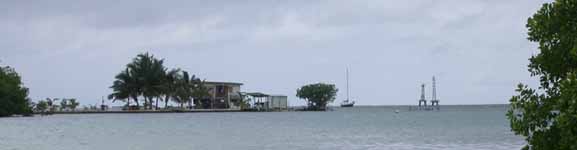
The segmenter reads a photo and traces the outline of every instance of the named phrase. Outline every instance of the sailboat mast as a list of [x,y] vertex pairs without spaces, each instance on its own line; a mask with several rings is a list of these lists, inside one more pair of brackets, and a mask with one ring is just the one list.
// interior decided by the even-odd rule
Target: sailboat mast
[[347,67],[346,72],[346,80],[347,84],[346,82],[347,88],[347,102],[349,99],[349,71]]

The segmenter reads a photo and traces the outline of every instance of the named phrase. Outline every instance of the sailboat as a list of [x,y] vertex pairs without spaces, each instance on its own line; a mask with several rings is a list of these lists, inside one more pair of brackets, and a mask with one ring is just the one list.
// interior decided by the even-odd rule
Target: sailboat
[[349,95],[349,72],[347,67],[346,73],[346,77],[347,85],[346,83],[347,91],[347,99],[342,102],[340,106],[343,107],[353,107],[355,103],[355,101],[350,100]]

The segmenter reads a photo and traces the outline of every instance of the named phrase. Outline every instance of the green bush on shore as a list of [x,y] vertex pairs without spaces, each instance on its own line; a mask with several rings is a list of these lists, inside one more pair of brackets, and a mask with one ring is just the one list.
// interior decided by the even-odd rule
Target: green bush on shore
[[6,66],[0,66],[0,117],[3,117],[15,115],[15,114],[20,115],[28,116],[32,114],[31,103],[27,96],[28,96],[28,89],[22,85],[21,79],[17,72],[13,68]]
[[315,84],[311,84],[300,87],[302,88],[297,89],[297,97],[304,99],[307,101],[307,108],[304,110],[315,111],[322,111],[326,110],[326,108],[327,104],[334,101],[336,94],[338,90],[335,86],[334,84],[317,83]]

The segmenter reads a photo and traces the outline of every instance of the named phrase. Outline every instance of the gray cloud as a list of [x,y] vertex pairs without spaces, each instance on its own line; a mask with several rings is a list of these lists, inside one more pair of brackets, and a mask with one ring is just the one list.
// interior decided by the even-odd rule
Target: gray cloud
[[[413,104],[419,95],[418,84],[429,83],[432,75],[438,76],[440,96],[444,104],[506,103],[518,82],[536,83],[526,71],[527,58],[536,52],[536,45],[525,40],[526,36],[525,21],[546,1],[538,0],[533,1],[515,0],[508,1],[484,0],[463,1],[457,0],[436,1],[432,0],[384,1],[374,0],[350,1],[341,0],[333,1],[218,1],[104,1],[0,1],[0,59],[3,65],[12,65],[20,72],[34,99],[49,97],[76,97],[85,103],[95,103],[110,92],[108,88],[116,74],[138,53],[148,51],[165,59],[169,66],[183,68],[209,80],[237,81],[245,83],[245,90],[288,95],[293,105],[304,104],[294,96],[296,88],[304,84],[316,82],[333,82],[344,92],[344,71],[347,66],[351,69],[352,96],[361,104]],[[339,93],[338,102],[345,94]]]

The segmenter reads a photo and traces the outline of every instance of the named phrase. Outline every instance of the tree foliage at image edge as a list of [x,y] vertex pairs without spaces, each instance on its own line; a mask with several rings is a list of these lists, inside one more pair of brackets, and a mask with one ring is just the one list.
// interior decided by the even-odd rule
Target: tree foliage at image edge
[[507,116],[510,121],[512,130],[518,135],[525,137],[527,142],[523,149],[547,150],[551,149],[564,150],[577,150],[577,0],[558,0],[554,2],[544,4],[541,9],[528,20],[527,26],[529,30],[529,41],[540,43],[539,44],[540,53],[530,58],[529,71],[532,76],[538,76],[540,79],[540,85],[539,89],[532,89],[527,86],[520,83],[516,91],[519,94],[514,96],[510,99],[511,104]]
[[17,72],[13,68],[9,67],[0,67],[0,117],[10,116],[16,114],[27,115],[31,115],[32,111],[30,107],[30,100],[27,98],[28,94],[28,89],[22,85],[21,79]]

